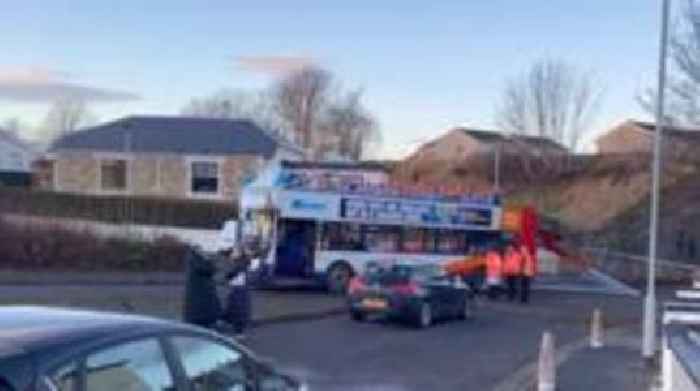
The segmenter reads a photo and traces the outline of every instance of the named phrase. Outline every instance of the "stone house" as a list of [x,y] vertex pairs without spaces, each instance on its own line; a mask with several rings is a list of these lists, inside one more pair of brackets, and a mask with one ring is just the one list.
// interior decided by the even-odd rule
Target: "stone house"
[[[648,153],[652,151],[656,124],[633,120],[627,120],[611,129],[601,136],[597,138],[596,143],[598,152],[602,154],[637,153]],[[664,138],[665,151],[674,153],[674,155],[692,153],[700,144],[700,129],[674,126],[665,126],[663,134]]]
[[442,136],[422,146],[413,154],[411,158],[422,159],[459,160],[486,154],[491,154],[499,147],[503,153],[526,153],[534,155],[559,154],[567,154],[568,150],[560,144],[546,137],[518,135],[508,135],[502,132],[481,130],[460,127],[452,129]]
[[243,182],[258,172],[268,161],[276,159],[300,159],[302,154],[297,147],[277,139],[247,120],[239,120],[166,116],[131,116],[71,133],[57,140],[50,148],[46,158],[36,165],[36,186],[52,191],[97,195],[126,195],[228,201],[236,198]]

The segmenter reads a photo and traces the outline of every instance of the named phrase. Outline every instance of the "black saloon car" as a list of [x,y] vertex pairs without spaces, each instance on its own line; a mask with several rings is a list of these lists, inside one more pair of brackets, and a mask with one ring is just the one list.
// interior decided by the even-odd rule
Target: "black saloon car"
[[255,358],[254,354],[233,341],[213,332],[184,324],[138,316],[36,307],[1,307],[0,312],[0,391],[170,391],[232,391],[273,391],[300,390],[305,388],[293,379],[277,372],[268,365]]
[[380,315],[395,319],[408,321],[421,328],[429,327],[435,320],[448,318],[469,319],[474,315],[475,307],[474,294],[460,279],[448,277],[440,266],[432,264],[415,265],[398,263],[384,267],[373,263],[368,265],[365,271],[351,280],[348,291],[348,303],[351,316],[355,321],[361,321],[372,315]]

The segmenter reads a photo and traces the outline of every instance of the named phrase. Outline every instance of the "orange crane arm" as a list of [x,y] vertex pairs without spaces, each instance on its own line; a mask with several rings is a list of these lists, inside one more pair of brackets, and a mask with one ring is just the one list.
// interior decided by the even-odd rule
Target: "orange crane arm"
[[444,266],[445,271],[450,275],[457,275],[464,276],[472,274],[476,272],[481,268],[485,268],[486,264],[485,257],[471,256],[447,262]]

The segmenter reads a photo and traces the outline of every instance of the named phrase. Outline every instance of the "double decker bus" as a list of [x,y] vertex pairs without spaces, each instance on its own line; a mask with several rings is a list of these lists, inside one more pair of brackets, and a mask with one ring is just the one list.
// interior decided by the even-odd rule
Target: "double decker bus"
[[313,279],[325,284],[330,291],[343,292],[352,276],[363,269],[368,262],[387,262],[396,261],[441,263],[469,253],[475,246],[488,245],[501,239],[501,206],[497,196],[449,196],[415,192],[411,194],[391,188],[380,172],[375,173],[359,172],[354,165],[338,165],[322,170],[305,168],[301,163],[283,162],[267,169],[252,182],[243,188],[240,198],[238,227],[240,237],[254,237],[261,241],[268,250],[263,260],[263,277],[272,283],[277,279]]

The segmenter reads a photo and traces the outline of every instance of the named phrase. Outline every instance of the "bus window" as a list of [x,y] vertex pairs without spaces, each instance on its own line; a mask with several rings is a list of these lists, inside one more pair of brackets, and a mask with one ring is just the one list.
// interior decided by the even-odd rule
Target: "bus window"
[[322,242],[322,249],[330,251],[359,251],[363,250],[361,232],[361,228],[359,224],[349,223],[324,223]]
[[467,245],[471,248],[480,247],[484,247],[492,245],[500,241],[500,232],[478,231],[468,231],[466,237],[467,235]]
[[400,248],[400,228],[392,226],[365,226],[365,244],[368,251],[381,252],[398,252]]
[[403,232],[402,249],[403,251],[411,253],[429,252],[432,251],[432,246],[427,249],[426,248],[429,243],[427,243],[428,235],[427,230],[423,229],[411,228],[405,228]]
[[426,229],[424,236],[424,246],[423,248],[425,253],[437,253],[437,238],[439,237],[440,231],[435,229]]
[[438,231],[437,244],[437,252],[445,254],[466,254],[467,250],[466,241],[466,236],[463,231],[443,230]]

